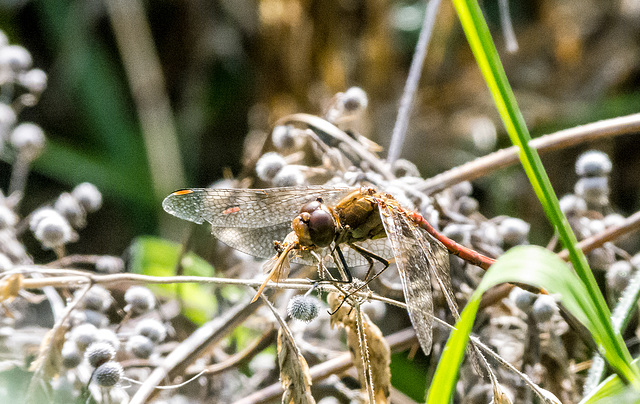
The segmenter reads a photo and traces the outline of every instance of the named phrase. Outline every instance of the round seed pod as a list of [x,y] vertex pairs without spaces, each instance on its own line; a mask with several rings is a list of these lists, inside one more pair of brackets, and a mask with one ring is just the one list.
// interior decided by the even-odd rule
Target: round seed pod
[[518,287],[514,287],[511,291],[509,295],[509,299],[514,302],[519,309],[525,313],[528,313],[531,309],[533,304],[536,299],[536,295]]
[[112,299],[111,295],[109,291],[103,287],[99,285],[94,285],[88,290],[83,299],[82,303],[86,309],[93,310],[99,312],[103,312],[107,311],[110,307],[112,303]]
[[362,88],[358,87],[352,87],[347,89],[340,98],[340,101],[345,111],[352,113],[355,112],[361,111],[367,108],[368,104],[368,97],[366,93]]
[[546,295],[539,295],[533,305],[532,310],[532,314],[536,320],[541,323],[546,322],[550,320],[554,314],[558,312],[558,308],[556,303],[552,296]]
[[40,94],[46,89],[47,85],[47,74],[43,70],[39,69],[32,69],[20,75],[19,81],[27,90],[33,94]]
[[142,335],[148,338],[155,343],[159,343],[163,341],[166,337],[167,331],[165,325],[159,321],[154,319],[143,319],[136,325],[135,330],[136,334]]
[[94,342],[89,346],[85,352],[85,357],[89,363],[92,367],[96,368],[105,363],[114,359],[116,354],[114,347],[112,345],[105,342]]
[[93,374],[93,379],[99,386],[104,387],[110,387],[114,386],[119,383],[123,376],[124,371],[122,367],[119,363],[112,361],[104,363],[97,368],[96,369]]
[[304,184],[306,180],[304,175],[300,169],[300,168],[294,165],[288,165],[281,168],[278,172],[273,179],[273,183],[276,187],[299,186]]
[[9,139],[12,146],[18,151],[19,155],[30,161],[33,160],[39,156],[44,148],[45,144],[45,138],[44,131],[37,125],[33,123],[21,123],[14,128]]
[[151,310],[155,307],[155,297],[152,292],[148,289],[144,287],[140,286],[131,286],[125,293],[124,299],[128,305],[127,307],[135,314],[141,314]]
[[91,213],[99,210],[102,205],[102,195],[96,186],[90,183],[86,182],[78,185],[73,189],[71,193],[76,200],[83,206],[87,213]]
[[54,204],[54,209],[67,219],[72,226],[78,229],[86,226],[86,211],[76,198],[69,193],[62,193],[58,198]]
[[575,171],[578,176],[605,176],[611,173],[612,169],[612,163],[609,157],[606,153],[596,150],[590,150],[580,155],[576,161]]
[[76,344],[72,341],[66,341],[63,346],[61,351],[62,365],[66,368],[70,369],[74,368],[80,364],[82,360],[82,355]]
[[16,73],[29,69],[32,65],[32,57],[29,51],[25,48],[19,45],[9,45],[0,48],[0,68],[4,69],[8,69]]
[[584,199],[574,194],[567,194],[561,198],[559,202],[560,208],[565,215],[568,216],[579,217],[584,215],[587,211],[587,205]]
[[82,350],[86,349],[90,344],[96,341],[97,337],[97,329],[94,325],[90,324],[81,324],[71,329],[71,335],[70,339],[75,342],[79,349]]
[[155,347],[154,343],[148,337],[141,335],[133,335],[128,339],[126,346],[127,351],[131,352],[135,356],[142,359],[148,359],[151,355]]
[[98,330],[97,342],[102,342],[107,343],[113,346],[113,347],[117,352],[120,348],[120,341],[117,335],[111,329],[103,328]]
[[105,255],[98,258],[95,263],[96,271],[103,273],[111,274],[115,273],[119,273],[124,271],[124,263],[122,259],[118,257]]
[[500,224],[498,229],[505,243],[511,246],[523,244],[527,243],[530,228],[530,224],[519,218],[505,218]]
[[272,141],[275,147],[280,150],[287,150],[292,148],[296,146],[296,131],[289,125],[278,125],[273,128],[272,133]]
[[274,178],[282,168],[286,166],[287,164],[284,158],[279,153],[273,152],[269,152],[262,155],[256,164],[256,173],[259,178],[264,181],[268,182],[274,179]]
[[298,320],[306,322],[310,322],[318,316],[319,306],[317,299],[313,297],[305,295],[296,295],[289,302],[287,309],[289,316]]
[[[43,215],[38,217],[37,223],[33,232],[35,237],[42,245],[45,249],[52,249],[66,244],[77,239],[77,234],[75,233],[66,219],[56,211],[49,209],[43,209]],[[30,223],[33,223],[36,218],[35,216]]]
[[607,284],[611,289],[619,292],[623,291],[626,287],[628,285],[633,268],[632,264],[628,261],[617,261],[612,263],[607,270],[606,275]]

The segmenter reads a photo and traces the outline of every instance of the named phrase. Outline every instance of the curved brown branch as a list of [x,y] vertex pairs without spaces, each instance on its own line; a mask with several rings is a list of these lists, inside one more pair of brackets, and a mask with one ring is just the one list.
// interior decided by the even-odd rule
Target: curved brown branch
[[[529,144],[541,153],[557,150],[589,141],[626,134],[640,133],[640,113],[609,119],[583,125],[563,130],[531,140]],[[518,149],[515,145],[495,152],[444,172],[426,180],[420,188],[421,191],[432,194],[463,181],[470,181],[484,176],[499,169],[507,167],[518,163]]]

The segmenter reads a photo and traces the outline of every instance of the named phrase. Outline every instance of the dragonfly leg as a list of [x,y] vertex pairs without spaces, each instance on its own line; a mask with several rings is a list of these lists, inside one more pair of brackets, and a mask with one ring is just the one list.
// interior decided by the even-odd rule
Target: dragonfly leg
[[[389,261],[370,251],[360,246],[354,244],[350,244],[350,247],[363,256],[369,263],[369,267],[365,276],[365,284],[363,287],[367,285],[374,280],[386,270],[389,266]],[[374,260],[378,261],[384,265],[384,268],[369,278],[373,270],[374,264]]]

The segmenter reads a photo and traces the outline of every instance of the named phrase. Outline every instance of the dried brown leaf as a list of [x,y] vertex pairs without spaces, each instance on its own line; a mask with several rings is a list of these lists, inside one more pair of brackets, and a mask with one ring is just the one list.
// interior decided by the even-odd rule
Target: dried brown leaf
[[315,400],[311,394],[310,388],[312,381],[307,363],[296,344],[292,334],[285,321],[266,298],[262,294],[260,296],[272,312],[280,325],[277,341],[277,348],[280,371],[280,380],[284,391],[282,399],[282,403],[287,404],[315,404]]
[[18,294],[22,287],[22,283],[23,277],[21,274],[12,274],[2,280],[0,284],[0,301],[11,300],[18,296]]
[[[387,403],[390,392],[390,348],[380,329],[376,326],[366,314],[362,313],[362,318],[368,357],[370,366],[375,403],[380,404]],[[364,361],[357,329],[357,318],[355,309],[343,302],[342,297],[336,293],[330,293],[327,298],[332,311],[338,310],[331,316],[331,324],[346,328],[347,336],[347,343],[352,354],[354,365],[357,369],[359,380],[364,388],[368,379]]]

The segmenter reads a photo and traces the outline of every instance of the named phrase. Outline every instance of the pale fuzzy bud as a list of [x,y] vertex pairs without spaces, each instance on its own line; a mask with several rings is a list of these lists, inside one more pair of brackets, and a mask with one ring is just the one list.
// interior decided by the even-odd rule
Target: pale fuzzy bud
[[14,148],[18,151],[19,155],[28,160],[32,160],[38,157],[44,148],[45,144],[45,137],[44,132],[38,125],[31,123],[21,123],[14,128],[10,136],[10,142]]

